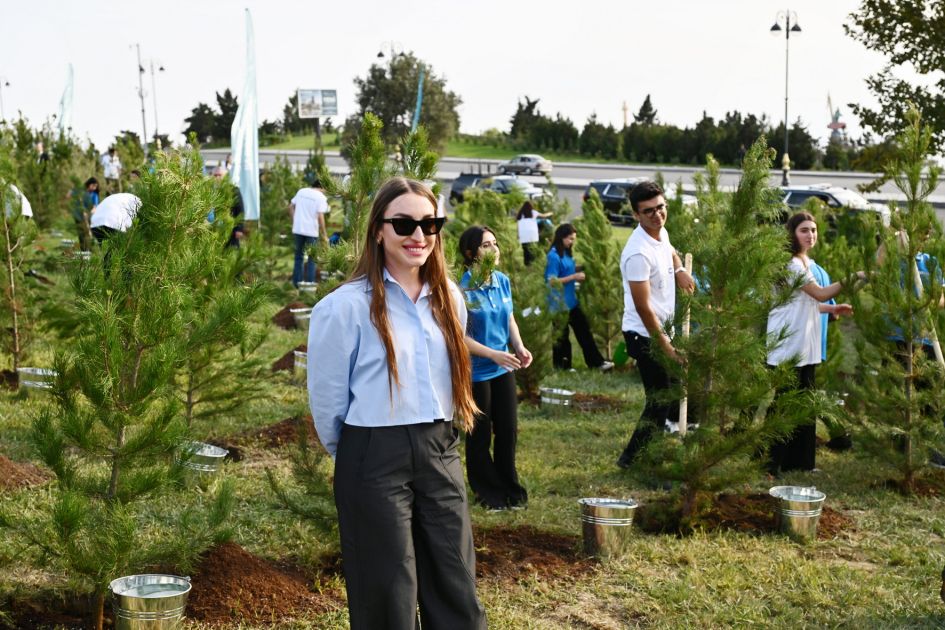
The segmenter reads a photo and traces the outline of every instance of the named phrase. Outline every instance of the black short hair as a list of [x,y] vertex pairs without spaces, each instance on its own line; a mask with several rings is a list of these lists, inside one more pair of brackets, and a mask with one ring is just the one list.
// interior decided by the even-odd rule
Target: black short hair
[[91,185],[96,184],[94,185],[98,185],[98,181],[95,177],[91,177],[85,181],[84,187],[87,188]]
[[467,268],[475,262],[478,255],[478,251],[482,243],[484,235],[487,232],[495,236],[495,232],[487,226],[483,225],[473,225],[465,230],[460,237],[459,242],[459,248],[464,260],[464,264]]
[[661,195],[664,195],[664,192],[660,185],[654,181],[644,181],[634,186],[631,190],[629,196],[631,207],[634,212],[638,212],[638,204],[643,201],[647,201]]

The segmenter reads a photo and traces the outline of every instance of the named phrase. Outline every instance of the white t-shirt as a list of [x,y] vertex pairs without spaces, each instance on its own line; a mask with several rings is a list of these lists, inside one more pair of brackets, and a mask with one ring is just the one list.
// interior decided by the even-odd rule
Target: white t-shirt
[[318,214],[325,214],[329,209],[327,198],[320,190],[308,187],[299,190],[291,201],[295,206],[292,230],[293,234],[311,237],[319,237]]
[[[767,325],[767,334],[770,342],[776,339],[783,329],[788,335],[781,344],[768,354],[767,363],[772,366],[781,364],[798,355],[797,367],[822,363],[821,337],[821,320],[818,301],[801,290],[797,290],[789,302],[772,310],[769,314]],[[804,284],[817,282],[811,271],[799,258],[793,257],[787,267],[792,277],[802,277]]]
[[518,234],[519,240],[521,244],[534,243],[539,241],[539,231],[537,219],[533,217],[529,218],[523,217],[517,221]]
[[131,226],[133,218],[141,204],[141,200],[136,196],[130,193],[115,193],[103,199],[95,209],[91,217],[90,228],[105,227],[124,232]]
[[106,153],[101,159],[101,163],[104,171],[104,177],[107,179],[118,179],[120,175],[121,164],[117,154],[113,157]]
[[13,199],[18,198],[20,202],[20,215],[26,217],[33,217],[33,211],[30,203],[24,194],[15,185],[11,184],[10,185],[11,196],[7,197],[6,215],[12,217],[14,205]]
[[661,324],[673,318],[675,310],[675,275],[673,256],[675,251],[671,244],[666,229],[661,227],[660,240],[654,239],[639,225],[629,237],[621,255],[620,265],[624,294],[624,313],[622,323],[622,330],[635,332],[646,337],[650,336],[634,305],[628,282],[648,280],[650,285],[650,306]]

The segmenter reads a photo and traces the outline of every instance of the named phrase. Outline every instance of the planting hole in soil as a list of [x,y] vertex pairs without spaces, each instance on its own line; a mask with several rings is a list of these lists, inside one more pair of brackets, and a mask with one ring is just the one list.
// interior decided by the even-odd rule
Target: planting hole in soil
[[539,530],[530,526],[504,527],[474,530],[473,537],[476,550],[476,569],[477,579],[516,582],[530,576],[537,576],[546,579],[556,579],[579,576],[588,572],[595,564],[593,560],[584,557],[579,551],[580,541],[578,537],[552,533]]
[[307,344],[300,344],[285,354],[279,359],[272,364],[272,372],[285,371],[293,371],[295,366],[295,352],[298,351],[307,352]]
[[26,487],[38,485],[43,483],[49,479],[50,475],[31,463],[25,462],[14,462],[0,454],[0,491],[7,490],[15,490]]
[[272,318],[272,322],[281,328],[288,330],[294,330],[298,328],[295,317],[291,311],[291,309],[307,308],[311,306],[301,302],[292,302],[276,313]]

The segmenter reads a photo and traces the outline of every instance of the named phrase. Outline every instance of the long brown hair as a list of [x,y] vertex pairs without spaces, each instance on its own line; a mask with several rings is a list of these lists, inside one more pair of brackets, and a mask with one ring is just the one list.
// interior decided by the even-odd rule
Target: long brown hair
[[[368,220],[368,227],[362,254],[352,275],[355,279],[363,277],[371,288],[370,318],[384,344],[388,366],[389,389],[392,394],[394,384],[399,385],[398,369],[386,304],[386,293],[383,278],[385,259],[383,244],[378,241],[377,235],[382,230],[385,210],[397,198],[406,194],[416,194],[428,200],[435,214],[437,210],[437,200],[430,189],[421,182],[396,176],[384,183],[376,193]],[[465,334],[458,319],[449,285],[441,235],[435,237],[433,250],[420,270],[420,279],[429,285],[432,314],[444,337],[450,362],[453,406],[467,432],[472,429],[475,415],[478,411],[472,396],[472,382],[471,363],[465,343]]]

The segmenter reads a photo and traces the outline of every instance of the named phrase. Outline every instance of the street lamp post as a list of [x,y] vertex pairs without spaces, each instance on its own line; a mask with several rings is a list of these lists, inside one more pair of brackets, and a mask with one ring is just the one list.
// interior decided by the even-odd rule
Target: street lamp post
[[773,35],[778,35],[783,29],[785,36],[785,95],[784,134],[784,148],[782,160],[782,187],[790,184],[789,172],[790,168],[790,160],[788,150],[789,128],[788,110],[789,42],[791,33],[800,34],[802,31],[798,24],[797,12],[786,10],[777,12],[775,23],[770,30]]
[[139,86],[138,92],[141,108],[142,126],[143,134],[141,139],[144,152],[147,154],[147,147],[148,137],[146,129],[145,99],[145,93],[143,89],[143,77],[145,70],[141,61],[140,44],[136,43],[135,45],[137,53]]
[[6,120],[5,119],[4,109],[3,106],[2,91],[3,87],[10,87],[10,82],[4,77],[0,77],[0,121]]
[[[156,82],[155,63],[153,59],[150,62],[150,69],[152,81],[152,90],[153,104],[155,123],[155,130],[154,132],[156,145],[159,149],[158,143],[160,142],[159,138],[158,111],[156,95]],[[158,72],[164,72],[165,68],[158,61]]]

